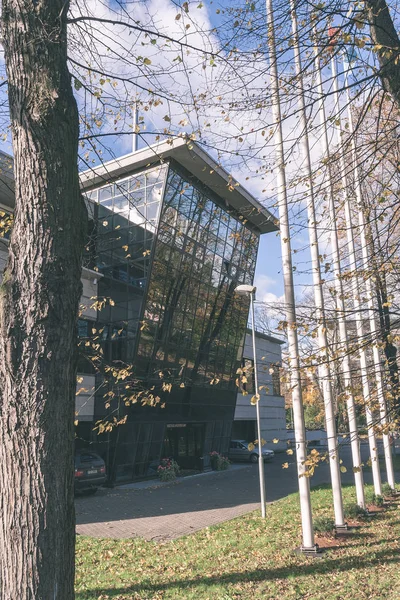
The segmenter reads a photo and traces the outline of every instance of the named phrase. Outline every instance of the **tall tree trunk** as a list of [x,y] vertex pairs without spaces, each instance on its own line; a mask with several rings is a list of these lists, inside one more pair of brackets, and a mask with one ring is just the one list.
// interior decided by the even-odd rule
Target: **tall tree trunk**
[[386,0],[365,0],[365,7],[371,33],[371,37],[377,48],[377,54],[380,66],[380,70],[379,75],[381,79],[384,89],[390,93],[397,104],[400,108],[400,65],[399,61],[400,53],[400,39],[391,16]]
[[[383,344],[383,348],[386,360],[386,364],[389,376],[391,397],[389,405],[392,418],[400,417],[399,370],[397,360],[397,350],[392,341],[392,331],[390,305],[388,294],[386,275],[384,267],[386,255],[381,243],[381,237],[378,225],[379,221],[376,209],[371,217],[371,209],[364,204],[363,210],[365,214],[367,239],[370,247],[370,251],[372,270],[378,310],[380,330],[380,334]],[[374,224],[375,230],[375,235],[373,235],[371,220]],[[378,340],[372,340],[373,343],[378,343]],[[380,264],[378,261],[379,256]]]
[[69,600],[74,598],[73,424],[75,387],[76,322],[81,288],[80,279],[81,259],[86,223],[86,212],[79,188],[77,161],[79,127],[77,107],[73,96],[67,64],[67,44],[66,21],[69,2],[64,0],[2,0],[3,34],[13,138],[16,200],[14,225],[9,248],[9,256],[1,288],[0,303],[0,596],[2,600]]

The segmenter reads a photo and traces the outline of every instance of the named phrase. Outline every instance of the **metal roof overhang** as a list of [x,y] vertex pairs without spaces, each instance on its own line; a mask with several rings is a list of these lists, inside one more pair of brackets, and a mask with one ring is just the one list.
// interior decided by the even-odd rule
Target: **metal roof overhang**
[[210,189],[224,201],[226,205],[236,210],[262,233],[268,233],[279,229],[277,219],[265,208],[223,168],[207,153],[196,143],[181,138],[177,138],[172,141],[164,141],[105,163],[100,166],[85,171],[80,174],[82,189],[88,190],[118,179],[136,171],[170,159],[174,160]]

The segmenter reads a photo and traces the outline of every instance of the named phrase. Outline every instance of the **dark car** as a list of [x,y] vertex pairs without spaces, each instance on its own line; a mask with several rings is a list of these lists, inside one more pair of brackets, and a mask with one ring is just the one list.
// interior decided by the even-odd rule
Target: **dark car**
[[103,485],[106,480],[106,468],[104,460],[99,455],[92,451],[87,449],[83,449],[75,451],[75,492],[82,492],[88,494],[92,494],[96,492],[99,486]]

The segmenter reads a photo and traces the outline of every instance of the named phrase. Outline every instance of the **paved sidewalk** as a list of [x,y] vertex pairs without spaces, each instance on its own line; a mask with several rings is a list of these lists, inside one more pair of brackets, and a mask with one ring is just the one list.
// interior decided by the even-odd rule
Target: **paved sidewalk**
[[[259,488],[258,465],[245,465],[237,464],[227,471],[210,473],[179,479],[175,482],[161,485],[159,481],[137,483],[114,489],[102,489],[94,496],[76,498],[77,533],[95,537],[124,538],[142,537],[148,540],[164,541],[174,539],[197,531],[212,525],[232,519],[259,508],[260,493]],[[272,462],[265,464],[265,473],[267,502],[273,502],[298,490],[296,467],[292,456],[278,454]],[[348,470],[342,477],[343,483],[353,483],[350,449],[346,447],[341,450],[341,457]],[[325,463],[317,469],[311,481],[312,485],[330,482],[329,467]],[[368,457],[368,447],[364,444],[361,449],[364,463]],[[365,481],[370,482],[372,478],[371,473],[366,472]],[[283,470],[281,464],[287,461],[290,467]]]
[[251,480],[259,474],[253,466],[234,465],[235,468],[225,472],[213,472],[180,479],[172,483],[162,484],[158,481],[142,482],[109,490],[100,489],[94,497],[76,497],[77,534],[99,537],[125,538],[140,537],[150,540],[164,541],[174,539],[239,516],[258,508],[257,498],[236,502],[233,488],[237,488],[237,476],[247,470]]

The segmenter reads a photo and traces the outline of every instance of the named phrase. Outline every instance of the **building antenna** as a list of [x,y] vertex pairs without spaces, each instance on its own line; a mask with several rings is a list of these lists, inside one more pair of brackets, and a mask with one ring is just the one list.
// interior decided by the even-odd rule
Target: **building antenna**
[[[349,256],[349,270],[352,275],[352,296],[355,313],[356,329],[356,334],[359,341],[357,351],[359,355],[362,387],[368,433],[369,448],[371,461],[374,489],[376,495],[382,495],[381,479],[378,450],[374,427],[374,419],[371,407],[371,396],[366,351],[363,343],[364,337],[364,325],[359,292],[360,286],[357,269],[357,264],[352,217],[348,192],[348,183],[343,144],[343,132],[339,116],[340,112],[340,105],[335,54],[333,53],[331,59],[331,64],[333,84],[333,98],[338,116],[335,121],[338,135],[339,163],[340,174],[342,182],[342,195],[344,202],[347,241]],[[340,336],[343,352],[343,372],[347,396],[353,395],[349,349],[347,330],[345,326],[344,331],[340,328]],[[352,445],[356,441],[358,447],[359,441],[357,437],[353,437],[351,423],[349,418],[350,435]],[[342,280],[338,279],[341,291],[338,290],[337,297],[343,299],[343,287]]]
[[132,106],[132,126],[133,130],[132,137],[132,153],[136,153],[138,149],[139,125],[139,112],[138,108],[139,104],[137,98],[137,94],[136,94],[134,102]]
[[266,0],[267,22],[267,34],[269,53],[271,96],[271,105],[273,118],[275,122],[275,146],[277,169],[277,188],[280,228],[280,234],[283,269],[289,360],[292,396],[296,451],[296,457],[298,477],[302,528],[302,542],[301,551],[314,554],[317,550],[314,537],[309,479],[306,466],[307,455],[306,438],[299,359],[299,348],[297,330],[292,260],[285,166],[283,139],[276,51],[272,0]]

